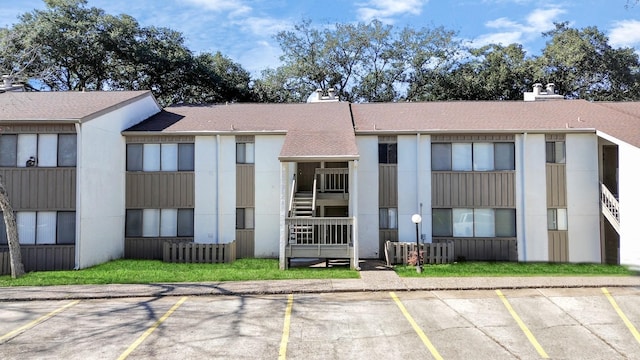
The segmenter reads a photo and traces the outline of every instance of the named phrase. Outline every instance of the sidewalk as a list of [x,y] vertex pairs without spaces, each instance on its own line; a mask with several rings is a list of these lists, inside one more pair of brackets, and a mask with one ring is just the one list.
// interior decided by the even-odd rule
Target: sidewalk
[[128,284],[96,285],[73,285],[42,287],[10,287],[0,288],[0,302],[7,301],[84,299],[120,298],[131,297],[192,296],[233,295],[253,295],[276,294],[384,291],[474,290],[482,290],[528,288],[568,288],[591,287],[640,287],[640,276],[578,277],[463,277],[423,278],[401,278],[392,270],[385,267],[380,263],[372,263],[362,267],[359,279],[284,280],[266,281],[217,282],[197,283]]

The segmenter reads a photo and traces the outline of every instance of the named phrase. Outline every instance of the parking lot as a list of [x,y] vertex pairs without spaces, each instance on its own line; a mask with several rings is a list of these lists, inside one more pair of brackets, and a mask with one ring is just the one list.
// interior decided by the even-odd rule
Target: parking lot
[[640,359],[640,289],[631,287],[607,288],[382,292],[373,292],[248,296],[204,296],[47,301],[0,302],[0,359],[199,359],[209,358],[232,359],[427,359],[431,358],[456,359]]

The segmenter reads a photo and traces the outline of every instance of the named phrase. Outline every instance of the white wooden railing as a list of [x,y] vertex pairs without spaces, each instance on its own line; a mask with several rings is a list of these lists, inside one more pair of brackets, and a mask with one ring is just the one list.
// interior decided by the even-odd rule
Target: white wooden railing
[[323,193],[326,192],[339,192],[346,193],[348,189],[348,180],[349,168],[317,168],[315,171],[316,178],[319,177],[320,179],[320,186],[319,191]]
[[291,215],[292,211],[295,194],[296,184],[296,179],[295,175],[293,175],[289,201],[288,210],[288,214]]
[[352,241],[353,218],[329,217],[308,217],[306,218],[287,218],[285,221],[288,231],[290,245],[350,245]]
[[605,216],[616,231],[620,234],[620,226],[619,203],[616,198],[608,189],[604,184],[601,184],[601,205],[602,211]]

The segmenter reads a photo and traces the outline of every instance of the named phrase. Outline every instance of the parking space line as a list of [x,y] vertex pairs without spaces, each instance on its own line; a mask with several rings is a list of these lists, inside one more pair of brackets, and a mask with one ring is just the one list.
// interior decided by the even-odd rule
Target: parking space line
[[496,293],[503,303],[511,315],[518,324],[521,329],[527,337],[530,342],[534,347],[542,358],[549,358],[549,356],[538,342],[534,336],[521,319],[512,307],[506,298],[500,290],[496,290]]
[[619,316],[623,321],[632,334],[635,338],[638,343],[640,343],[640,334],[633,324],[631,322],[623,312],[615,300],[606,288],[600,288],[605,295]]
[[279,355],[278,360],[285,360],[290,330],[290,325],[292,308],[293,304],[293,294],[290,294],[288,297],[287,305],[285,313],[284,323],[283,328],[282,337],[279,350]]
[[129,347],[129,348],[118,357],[118,360],[124,360],[156,329],[183,303],[187,300],[188,297],[183,297],[177,302],[158,320],[149,328],[133,343]]
[[418,335],[425,345],[429,350],[434,358],[438,360],[442,360],[443,359],[437,350],[428,338],[406,309],[400,300],[393,291],[389,293],[405,317],[409,322],[414,330]]
[[37,319],[31,322],[0,337],[0,343],[15,336],[45,321],[66,309],[70,307],[75,305],[81,301],[79,300],[75,300]]

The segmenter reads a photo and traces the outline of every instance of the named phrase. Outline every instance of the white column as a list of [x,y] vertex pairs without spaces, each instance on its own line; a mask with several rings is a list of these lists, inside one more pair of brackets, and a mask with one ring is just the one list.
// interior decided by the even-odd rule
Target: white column
[[288,173],[286,163],[282,162],[281,161],[280,172],[280,227],[279,225],[280,233],[279,267],[283,271],[286,267],[286,248],[287,238],[285,220],[287,212],[287,185]]
[[357,215],[358,213],[358,159],[353,161],[349,162],[350,173],[349,196],[350,201],[349,212],[353,220],[352,230],[353,228],[353,258],[352,267],[360,271],[359,260],[359,243]]

